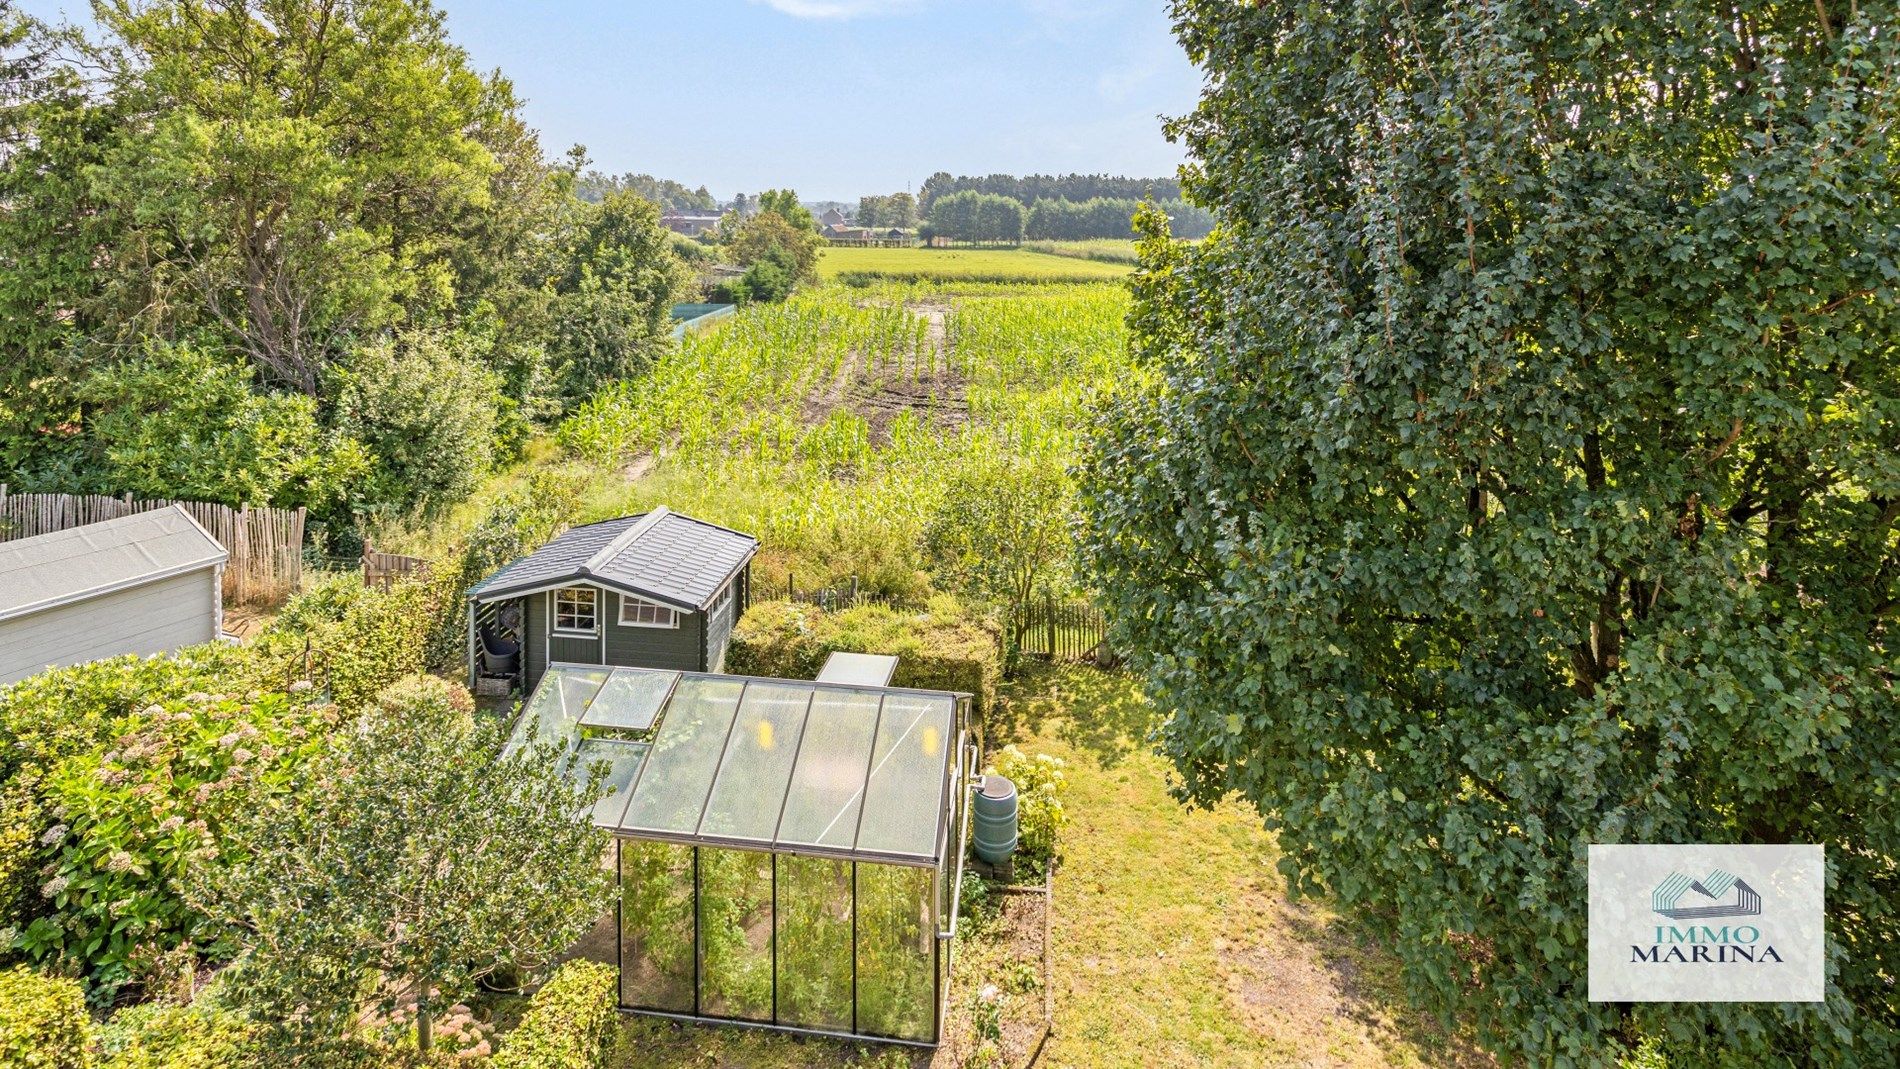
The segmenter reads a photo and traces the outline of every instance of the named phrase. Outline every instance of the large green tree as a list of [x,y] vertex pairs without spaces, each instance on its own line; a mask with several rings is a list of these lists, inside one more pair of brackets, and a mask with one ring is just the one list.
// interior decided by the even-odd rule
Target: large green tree
[[[1161,385],[1114,408],[1086,472],[1087,554],[1132,660],[1172,715],[1164,738],[1194,801],[1243,794],[1279,832],[1282,870],[1296,890],[1329,894],[1393,941],[1416,997],[1468,1020],[1508,1059],[1555,1064],[1607,1063],[1638,1038],[1654,1038],[1673,1065],[1890,1065],[1900,1058],[1900,901],[1895,622],[1900,613],[1900,141],[1900,13],[1892,2],[1579,4],[1378,2],[1345,6],[1176,0],[1176,31],[1209,78],[1198,108],[1171,128],[1190,147],[1189,194],[1221,218],[1215,236],[1192,250],[1150,237],[1131,324]],[[1817,1005],[1592,1005],[1585,990],[1585,852],[1590,842],[1822,842],[1828,854],[1828,999]]]
[[647,367],[671,342],[670,306],[691,281],[687,269],[670,251],[669,232],[660,226],[658,207],[630,191],[614,191],[584,209],[562,274],[555,279],[555,326],[552,369],[564,399],[576,404],[604,382],[633,375]]

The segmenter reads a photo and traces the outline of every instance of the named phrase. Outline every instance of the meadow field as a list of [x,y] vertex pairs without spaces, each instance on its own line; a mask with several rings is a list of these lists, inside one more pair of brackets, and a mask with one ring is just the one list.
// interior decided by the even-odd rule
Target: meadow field
[[1112,263],[1021,248],[889,248],[834,246],[820,249],[819,272],[824,279],[850,282],[895,281],[1066,283],[1115,280],[1128,275],[1131,262]]
[[1027,242],[1022,246],[1023,250],[1042,254],[1132,266],[1138,262],[1136,243],[1133,239],[1093,239],[1089,240],[1039,240]]

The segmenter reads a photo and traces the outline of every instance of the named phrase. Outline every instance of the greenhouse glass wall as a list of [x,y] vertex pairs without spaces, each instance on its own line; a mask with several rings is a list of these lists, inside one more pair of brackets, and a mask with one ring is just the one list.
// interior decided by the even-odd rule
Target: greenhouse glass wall
[[553,665],[524,709],[510,745],[541,739],[567,746],[576,773],[605,768],[608,790],[592,809],[592,820],[617,836],[620,1005],[640,1012],[926,1044],[938,1041],[967,825],[963,804],[977,753],[968,728],[968,694],[621,668]]

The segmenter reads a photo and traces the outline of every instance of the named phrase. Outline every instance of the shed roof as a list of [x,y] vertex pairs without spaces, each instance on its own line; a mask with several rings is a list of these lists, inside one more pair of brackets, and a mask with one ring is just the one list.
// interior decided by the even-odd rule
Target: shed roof
[[476,601],[488,601],[572,582],[592,582],[694,612],[706,608],[725,585],[756,552],[760,542],[751,536],[659,508],[648,513],[613,519],[570,529],[530,554],[507,565],[476,586],[469,595]]
[[577,777],[605,764],[607,792],[592,807],[594,824],[623,836],[919,865],[936,864],[944,848],[955,754],[961,739],[960,695],[946,692],[597,666],[552,665],[524,708],[509,742],[510,749],[538,740],[564,744]]
[[14,618],[222,563],[229,557],[227,551],[182,506],[171,506],[0,544],[0,620]]

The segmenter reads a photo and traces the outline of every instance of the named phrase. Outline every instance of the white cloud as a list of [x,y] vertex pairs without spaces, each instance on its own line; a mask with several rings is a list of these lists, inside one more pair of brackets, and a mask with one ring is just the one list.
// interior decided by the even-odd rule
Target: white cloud
[[916,7],[918,0],[754,0],[782,13],[796,18],[819,19],[847,19],[860,16],[893,14]]

